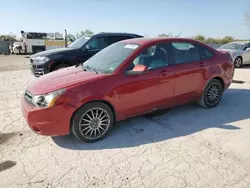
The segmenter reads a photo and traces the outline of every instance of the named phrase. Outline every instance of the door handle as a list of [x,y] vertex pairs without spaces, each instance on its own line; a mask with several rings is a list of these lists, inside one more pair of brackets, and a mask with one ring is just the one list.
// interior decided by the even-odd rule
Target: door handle
[[203,62],[201,62],[199,63],[201,67],[204,67],[205,65],[205,63]]
[[162,70],[161,73],[162,77],[163,76],[167,75],[167,70]]

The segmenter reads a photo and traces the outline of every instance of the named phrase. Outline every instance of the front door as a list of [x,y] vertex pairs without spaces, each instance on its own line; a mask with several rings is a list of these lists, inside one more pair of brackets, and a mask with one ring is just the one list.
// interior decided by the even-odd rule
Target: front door
[[122,113],[126,117],[135,115],[154,110],[160,108],[166,107],[171,100],[174,95],[174,82],[173,75],[174,75],[169,66],[170,63],[169,52],[165,45],[158,44],[160,45],[155,45],[148,48],[138,55],[128,67],[126,71],[132,70],[134,66],[138,64],[142,64],[147,66],[149,70],[147,73],[138,75],[127,75],[125,72],[124,76],[127,79],[121,79],[125,82],[121,84],[120,83],[119,88],[116,89],[116,93],[119,97],[119,104],[123,107],[124,111]]
[[82,62],[80,63],[84,62],[97,53],[106,47],[110,45],[110,37],[108,36],[97,36],[89,41],[82,50],[80,54],[79,55],[78,60]]
[[246,50],[249,49],[250,49],[250,43],[248,44],[244,47],[243,56],[242,54],[243,58],[243,64],[250,64],[250,50]]

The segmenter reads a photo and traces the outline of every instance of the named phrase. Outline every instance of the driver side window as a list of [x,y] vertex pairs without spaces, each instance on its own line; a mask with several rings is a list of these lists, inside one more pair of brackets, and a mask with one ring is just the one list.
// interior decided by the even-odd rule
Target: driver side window
[[245,46],[244,50],[247,50],[245,49],[250,48],[250,43],[249,43]]
[[131,70],[137,65],[143,65],[147,67],[149,71],[150,70],[165,67],[169,65],[169,52],[166,48],[166,45],[155,45],[145,49],[134,59],[132,63],[128,66],[127,71]]
[[95,50],[96,49],[98,50],[103,49],[108,46],[109,46],[109,37],[105,36],[101,37],[98,37],[91,41],[88,45],[91,50]]

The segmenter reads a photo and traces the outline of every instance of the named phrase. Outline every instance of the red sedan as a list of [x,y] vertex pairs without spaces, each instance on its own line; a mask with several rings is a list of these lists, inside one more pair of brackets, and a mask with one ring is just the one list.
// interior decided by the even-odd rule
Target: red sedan
[[22,112],[31,129],[39,134],[51,136],[60,135],[66,135],[72,132],[77,138],[86,142],[93,142],[102,139],[111,129],[115,122],[154,111],[193,101],[197,101],[202,106],[208,108],[215,107],[219,102],[224,92],[230,85],[232,81],[234,73],[234,66],[231,57],[228,53],[222,53],[204,44],[194,40],[177,38],[163,38],[147,39],[134,39],[118,42],[106,48],[98,53],[83,64],[75,67],[71,67],[59,70],[39,78],[29,84],[22,98]]

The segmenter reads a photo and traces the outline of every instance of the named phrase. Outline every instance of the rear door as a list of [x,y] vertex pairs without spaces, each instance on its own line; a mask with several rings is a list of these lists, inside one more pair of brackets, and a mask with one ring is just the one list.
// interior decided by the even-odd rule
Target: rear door
[[201,56],[200,58],[199,48],[195,46],[195,44],[188,42],[182,42],[178,41],[172,43],[171,48],[172,46],[172,54],[174,65],[173,64],[175,75],[175,98],[178,103],[184,103],[199,97],[199,91],[202,86],[204,83],[203,74],[205,74],[206,61],[202,61]]

